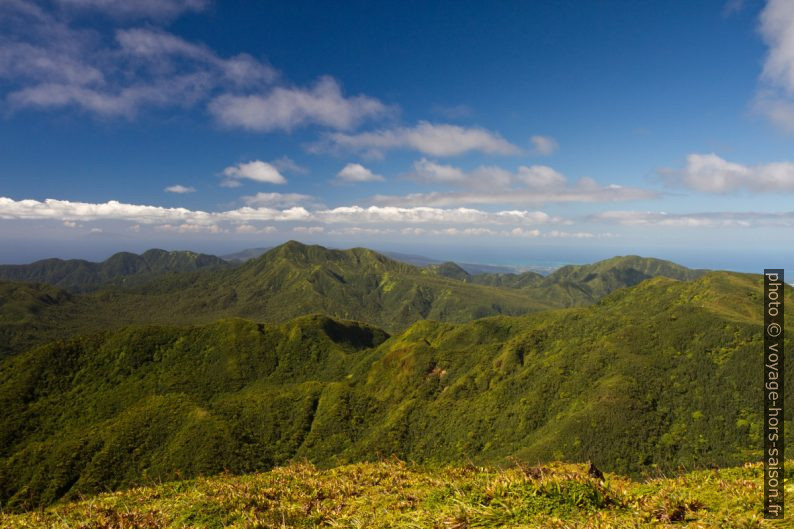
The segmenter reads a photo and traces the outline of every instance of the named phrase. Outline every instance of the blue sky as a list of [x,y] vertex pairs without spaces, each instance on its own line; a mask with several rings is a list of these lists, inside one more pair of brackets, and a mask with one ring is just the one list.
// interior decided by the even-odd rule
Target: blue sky
[[746,270],[785,265],[793,260],[794,193],[794,3],[786,0],[669,3],[644,1],[580,2],[344,2],[260,2],[193,0],[53,0],[45,2],[3,1],[0,12],[0,262],[23,262],[50,256],[101,259],[116,251],[160,247],[221,253],[295,239],[338,247],[363,246],[478,262],[521,264],[586,261],[626,253],[670,258],[688,265]]

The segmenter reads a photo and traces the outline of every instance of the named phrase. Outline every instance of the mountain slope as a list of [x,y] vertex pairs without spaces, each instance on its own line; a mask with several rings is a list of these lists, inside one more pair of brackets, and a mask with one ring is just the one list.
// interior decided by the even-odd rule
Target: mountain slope
[[[196,327],[137,327],[49,344],[0,363],[0,491],[0,501],[9,508],[33,507],[59,498],[178,476],[263,470],[299,457],[325,466],[392,455],[420,462],[500,462],[511,456],[525,461],[592,460],[604,470],[641,474],[695,466],[735,464],[760,457],[762,361],[759,276],[712,272],[689,283],[659,277],[613,293],[591,307],[550,311],[518,317],[501,316],[458,324],[423,321],[392,337],[372,327],[319,316],[304,317],[279,326],[234,319]],[[370,258],[356,252],[337,256],[342,260]],[[319,250],[305,248],[306,260]]]
[[225,270],[215,269],[160,278],[142,286],[126,290],[97,294],[96,299],[103,312],[111,311],[133,322],[182,323],[207,322],[220,317],[237,316],[272,322],[281,322],[305,314],[320,312],[337,317],[369,322],[391,332],[401,330],[421,318],[460,322],[496,314],[517,315],[553,307],[553,303],[537,301],[521,292],[472,284],[427,273],[421,268],[395,261],[369,249],[333,250],[318,246],[310,246],[291,241],[237,267]]
[[560,268],[545,277],[535,272],[527,272],[520,274],[486,274],[474,276],[469,280],[476,283],[514,289],[518,289],[537,300],[562,306],[584,306],[594,303],[604,296],[616,290],[636,285],[652,277],[664,277],[685,281],[690,281],[703,275],[706,270],[692,270],[672,262],[658,259],[635,256],[619,256],[586,265],[568,265]]
[[144,283],[158,274],[191,271],[209,267],[227,267],[228,263],[222,259],[214,256],[186,251],[166,251],[152,248],[140,255],[127,252],[117,253],[100,263],[78,260],[45,259],[26,265],[0,265],[0,279],[50,284],[74,293],[92,291],[108,285],[127,286]]
[[55,339],[66,331],[62,326],[64,318],[68,318],[75,309],[76,302],[73,296],[57,288],[47,285],[0,281],[0,361],[4,356],[26,349],[41,342]]
[[[46,314],[39,314],[37,324],[41,329],[48,326],[47,318],[57,320],[60,333],[53,334],[27,332],[0,314],[0,328],[5,327],[10,338],[4,354],[10,354],[54,338],[66,338],[75,334],[117,328],[131,324],[205,324],[225,317],[241,317],[270,322],[284,322],[298,316],[318,312],[336,317],[368,322],[391,332],[400,332],[415,322],[426,319],[450,322],[462,322],[493,315],[520,315],[550,308],[591,304],[610,291],[631,285],[656,273],[688,279],[701,273],[654,259],[618,258],[582,267],[571,267],[567,272],[544,278],[536,273],[471,275],[453,262],[424,269],[393,260],[368,249],[334,250],[288,242],[238,266],[209,264],[191,272],[138,273],[117,278],[114,283],[94,293],[73,297],[70,304],[52,306]],[[160,264],[181,256],[151,251],[143,255],[161,255]],[[180,267],[176,265],[161,265],[160,270]],[[203,260],[188,260],[201,265]]]

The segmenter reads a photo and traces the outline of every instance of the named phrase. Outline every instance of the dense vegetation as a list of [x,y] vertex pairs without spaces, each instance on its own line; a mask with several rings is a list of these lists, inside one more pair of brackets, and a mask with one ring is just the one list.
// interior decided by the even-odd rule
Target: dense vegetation
[[187,251],[166,251],[152,248],[140,255],[127,252],[116,253],[105,261],[99,263],[76,259],[66,260],[51,258],[24,265],[0,265],[0,279],[11,281],[18,281],[42,283],[53,285],[73,293],[92,291],[109,285],[124,286],[137,285],[147,282],[159,275],[216,267],[224,268],[230,265],[219,257]]
[[760,511],[762,503],[761,464],[733,468],[690,472],[675,478],[658,478],[641,483],[608,473],[603,480],[589,475],[587,466],[563,464],[537,466],[515,465],[507,469],[467,466],[427,468],[390,460],[321,470],[307,463],[293,464],[266,473],[237,477],[228,475],[162,484],[93,498],[20,515],[0,515],[1,529],[99,529],[184,527],[258,529],[330,527],[459,529],[480,528],[610,529],[646,527],[672,528],[753,529],[792,527],[790,520],[764,520]]
[[559,306],[582,306],[591,304],[615,290],[635,285],[653,277],[665,277],[685,281],[689,281],[701,276],[706,271],[689,269],[669,261],[635,256],[619,256],[588,265],[568,265],[560,268],[545,277],[535,272],[527,272],[520,274],[484,274],[472,276],[466,280],[476,283],[518,289],[540,301],[546,300]]
[[75,298],[62,290],[48,285],[0,281],[0,359],[7,355],[27,349],[36,344],[52,340],[69,332],[64,328],[65,320],[72,320],[76,307]]
[[[565,268],[545,278],[536,274],[486,274],[471,276],[455,264],[422,268],[393,260],[367,249],[335,250],[289,242],[239,266],[207,265],[196,271],[181,272],[181,265],[167,266],[160,272],[125,276],[97,292],[72,297],[70,303],[53,306],[45,313],[31,313],[28,327],[12,326],[0,313],[0,332],[8,332],[9,344],[0,354],[18,352],[31,345],[45,343],[53,338],[51,334],[27,332],[30,326],[46,327],[49,320],[58,320],[59,338],[136,324],[204,324],[228,317],[241,317],[268,322],[284,322],[302,315],[320,312],[335,317],[366,322],[392,332],[401,332],[414,323],[426,319],[450,322],[464,322],[491,315],[520,315],[551,308],[588,305],[610,292],[655,276],[689,280],[700,273],[663,261],[633,257],[617,258],[592,265]],[[76,290],[93,290],[95,282],[72,286]],[[143,255],[162,255],[150,250]]]
[[[590,459],[606,470],[636,474],[655,473],[679,467],[736,464],[760,457],[761,366],[760,277],[715,271],[688,282],[659,277],[610,294],[593,306],[535,313],[517,317],[498,316],[457,324],[421,320],[391,337],[372,326],[315,315],[276,325],[233,319],[197,326],[138,326],[53,342],[3,361],[0,370],[0,499],[7,510],[31,507],[60,499],[148,482],[229,471],[237,473],[264,470],[303,457],[323,467],[393,455],[427,464],[460,461],[486,462]],[[275,274],[284,285],[298,287],[294,262],[314,263],[316,247],[298,247],[299,254],[271,253],[230,272],[240,281]],[[315,277],[328,277],[360,260],[377,269],[376,278],[395,272],[393,262],[366,251],[335,252],[327,267],[313,270]],[[317,293],[314,283],[304,287],[304,300]]]

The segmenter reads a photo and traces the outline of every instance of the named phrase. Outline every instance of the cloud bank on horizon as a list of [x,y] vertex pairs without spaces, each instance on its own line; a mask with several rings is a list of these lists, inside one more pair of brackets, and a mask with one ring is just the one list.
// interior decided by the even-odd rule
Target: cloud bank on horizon
[[[752,92],[730,92],[734,110],[729,119],[740,126],[724,130],[718,123],[692,134],[671,124],[682,117],[618,110],[611,119],[644,116],[631,138],[582,136],[573,122],[565,122],[565,105],[572,99],[543,100],[537,107],[485,74],[458,88],[474,101],[439,101],[411,94],[418,84],[448,89],[439,79],[406,78],[405,84],[383,89],[377,82],[353,75],[345,62],[329,62],[329,71],[271,63],[267,57],[290,57],[291,49],[269,51],[237,44],[240,16],[209,0],[8,0],[0,4],[0,96],[6,133],[39,140],[52,165],[33,164],[23,151],[9,151],[1,165],[0,222],[12,223],[13,230],[43,240],[65,234],[121,233],[143,239],[155,232],[180,236],[234,234],[242,240],[300,235],[365,243],[373,238],[624,238],[633,244],[647,240],[650,232],[670,241],[693,227],[710,241],[721,232],[725,245],[737,235],[754,229],[776,230],[787,238],[794,216],[785,199],[794,192],[794,162],[789,158],[794,137],[794,4],[786,0],[768,0],[757,13],[744,4],[702,7],[718,39],[719,24],[744,24],[763,47],[754,57],[763,66],[749,78]],[[136,150],[135,140],[150,131],[162,142],[162,150],[140,151],[140,170],[133,161],[92,170],[102,149],[70,151],[70,143],[49,128],[72,125],[86,137],[102,136],[114,149]],[[372,79],[393,69],[410,72],[416,57],[368,71]],[[565,92],[554,70],[534,77],[532,82]],[[602,97],[598,81],[578,95],[596,106]],[[561,50],[563,68],[588,68],[568,56],[582,41]],[[762,131],[775,141],[746,141],[736,130]],[[129,186],[129,177],[114,172],[160,169]],[[651,134],[642,155],[620,145]],[[214,164],[196,172],[194,159],[212,155]],[[383,58],[365,44],[357,44],[372,62]],[[45,185],[16,174],[40,171]],[[455,51],[427,49],[429,60]],[[472,65],[472,73],[488,70],[487,60]],[[77,159],[67,167],[57,163],[67,153]],[[69,193],[55,181],[71,180],[74,184]],[[603,72],[604,83],[612,86],[618,78]],[[738,235],[746,241],[764,239],[755,235]],[[208,18],[218,28],[205,30]]]

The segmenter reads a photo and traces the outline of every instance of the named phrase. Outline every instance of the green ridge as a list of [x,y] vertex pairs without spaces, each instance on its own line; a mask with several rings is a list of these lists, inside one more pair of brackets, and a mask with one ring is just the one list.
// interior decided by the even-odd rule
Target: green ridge
[[[238,473],[265,470],[297,458],[328,466],[389,456],[426,463],[566,460],[591,460],[605,470],[638,475],[672,471],[682,465],[688,468],[737,464],[760,457],[761,362],[760,277],[714,271],[688,283],[660,277],[614,292],[591,307],[542,312],[519,317],[500,316],[457,324],[421,320],[391,337],[374,327],[319,315],[305,316],[283,324],[263,324],[234,318],[199,326],[138,326],[54,342],[0,362],[0,498],[4,509],[31,508],[61,499],[139,484],[228,471]],[[335,254],[340,261],[379,259],[367,250]],[[281,252],[299,251],[289,259],[313,259],[314,248],[286,248]],[[245,276],[274,263],[266,260],[235,271]],[[372,266],[393,267],[388,260]]]

